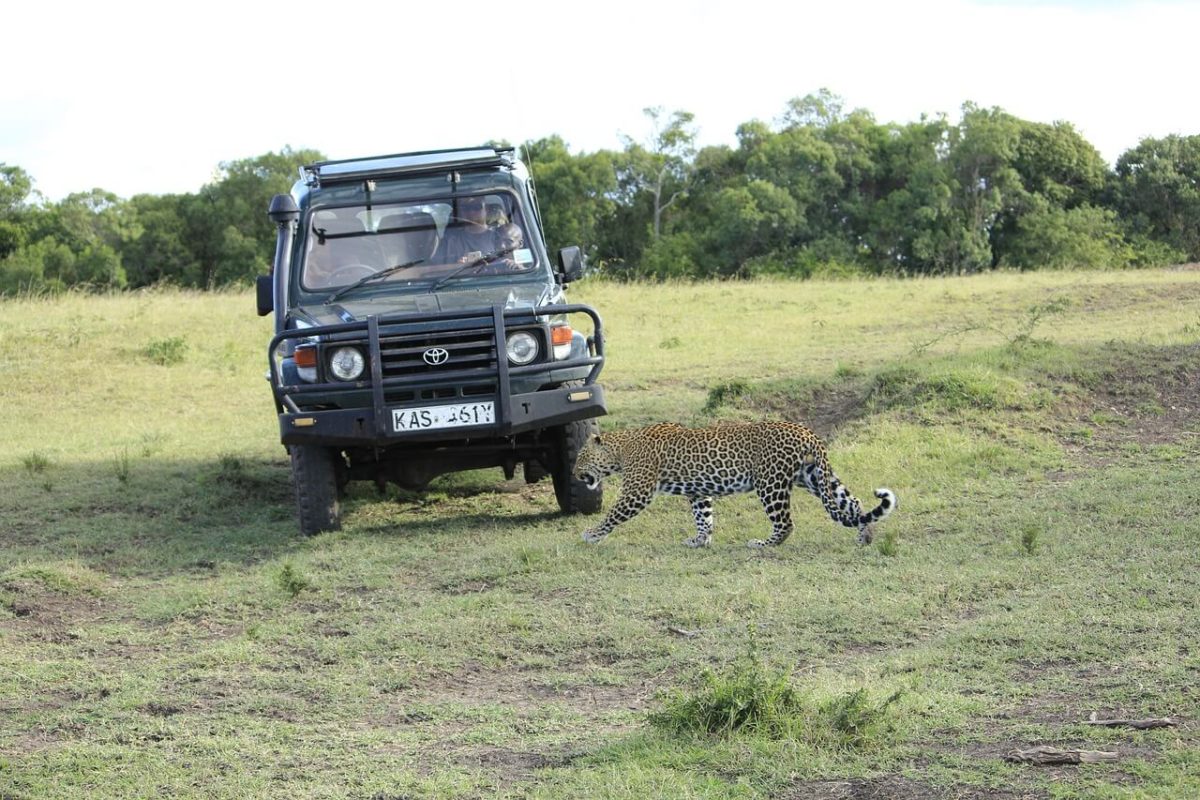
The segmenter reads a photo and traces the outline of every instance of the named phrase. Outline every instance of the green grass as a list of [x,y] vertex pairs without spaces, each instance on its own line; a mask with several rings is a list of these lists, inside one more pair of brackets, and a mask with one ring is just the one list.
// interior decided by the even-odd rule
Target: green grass
[[[297,534],[286,463],[263,374],[271,320],[255,317],[251,294],[171,292],[8,301],[0,305],[0,404],[7,421],[0,459],[0,798],[151,797],[683,797],[728,798],[878,796],[925,797],[1186,798],[1200,795],[1197,521],[1200,451],[1197,417],[1199,272],[1009,274],[938,280],[634,286],[582,283],[572,297],[602,310],[608,337],[609,426],[780,416],[810,421],[827,436],[837,474],[861,496],[888,485],[901,502],[865,548],[797,492],[795,535],[780,549],[757,553],[742,546],[769,526],[753,495],[717,500],[715,544],[702,552],[680,546],[692,523],[685,501],[664,496],[596,548],[579,541],[588,519],[558,516],[551,488],[482,471],[438,481],[426,496],[353,485],[342,531],[305,540]],[[1043,743],[1120,751],[1119,763],[1050,771],[1004,763],[1007,750]],[[1140,733],[1082,726],[1092,711],[1104,716],[1179,716],[1181,727]],[[178,359],[150,357],[150,344],[179,340]]]

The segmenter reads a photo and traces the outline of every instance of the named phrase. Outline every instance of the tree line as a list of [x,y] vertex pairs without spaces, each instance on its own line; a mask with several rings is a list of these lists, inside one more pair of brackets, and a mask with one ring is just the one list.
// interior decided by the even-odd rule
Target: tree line
[[[905,124],[879,122],[866,109],[845,110],[841,98],[825,90],[790,101],[777,121],[750,121],[737,128],[736,146],[697,147],[694,114],[647,108],[647,134],[641,141],[624,136],[621,149],[574,154],[558,135],[524,143],[521,149],[533,172],[551,250],[579,243],[600,272],[621,279],[645,279],[862,274],[919,275],[972,273],[992,269],[1125,268],[1200,260],[1200,136],[1148,137],[1119,157],[1113,169],[1070,123],[1027,122],[1002,110],[966,103],[957,124],[938,114]],[[289,190],[299,165],[323,159],[318,150],[284,150],[221,165],[216,179],[193,194],[138,195],[125,200],[99,188],[47,203],[33,188],[33,178],[19,167],[0,164],[0,294],[71,287],[132,288],[164,283],[203,289],[247,283],[266,270],[273,253],[275,232],[265,213],[271,195]]]

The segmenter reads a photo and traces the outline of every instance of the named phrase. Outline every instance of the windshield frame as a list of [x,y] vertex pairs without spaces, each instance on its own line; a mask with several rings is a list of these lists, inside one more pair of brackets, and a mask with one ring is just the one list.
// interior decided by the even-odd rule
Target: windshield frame
[[[481,253],[467,252],[461,261],[440,261],[434,258],[381,259],[367,265],[381,270],[411,261],[422,262],[375,281],[368,281],[339,297],[338,301],[381,298],[391,294],[408,295],[432,291],[460,291],[469,287],[491,288],[509,283],[550,283],[554,277],[536,221],[522,184],[494,179],[449,192],[426,192],[420,195],[384,191],[330,192],[328,197],[310,196],[301,217],[293,248],[292,306],[319,304],[369,273],[362,269],[334,283],[320,284],[310,278],[310,250],[340,242],[380,242],[383,237],[410,233],[417,228],[387,228],[385,218],[405,212],[429,214],[436,228],[437,248],[434,255],[440,254],[447,232],[468,222],[458,208],[462,199],[483,197],[493,215],[502,210],[508,224],[516,224],[524,235],[522,246],[508,256],[508,264],[463,270],[462,265]],[[358,220],[360,228],[317,224],[333,218],[342,222]],[[494,232],[501,220],[491,217],[488,228]],[[496,252],[505,249],[497,245],[487,252]],[[346,264],[345,256],[332,260]]]

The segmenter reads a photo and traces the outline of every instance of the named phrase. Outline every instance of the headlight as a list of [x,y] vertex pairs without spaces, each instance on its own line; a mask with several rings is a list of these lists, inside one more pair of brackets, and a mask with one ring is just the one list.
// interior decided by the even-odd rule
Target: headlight
[[522,331],[510,334],[507,338],[507,355],[510,362],[519,366],[531,363],[538,357],[540,349],[537,338],[533,334]]
[[365,366],[365,358],[359,349],[347,346],[338,348],[331,354],[329,364],[331,373],[338,381],[354,381],[363,373]]

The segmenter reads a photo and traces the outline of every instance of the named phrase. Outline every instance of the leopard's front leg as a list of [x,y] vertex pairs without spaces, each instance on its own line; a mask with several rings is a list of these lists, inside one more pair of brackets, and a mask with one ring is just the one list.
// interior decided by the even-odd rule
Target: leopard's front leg
[[654,494],[652,482],[632,480],[627,477],[622,487],[621,493],[616,503],[599,525],[583,532],[582,537],[585,542],[592,544],[600,542],[618,525],[631,519],[639,513],[648,505]]

